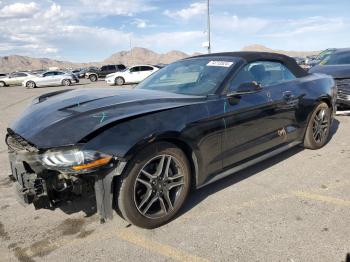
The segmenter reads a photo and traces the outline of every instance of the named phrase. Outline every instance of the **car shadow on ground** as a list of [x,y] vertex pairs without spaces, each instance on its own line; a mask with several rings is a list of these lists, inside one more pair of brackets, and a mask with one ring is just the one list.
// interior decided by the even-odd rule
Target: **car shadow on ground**
[[96,195],[92,194],[90,196],[86,197],[78,197],[75,199],[71,201],[58,205],[58,208],[68,215],[80,212],[84,213],[86,217],[89,217],[93,215],[97,212],[97,208],[96,203],[95,196]]
[[[233,186],[238,183],[254,175],[259,173],[268,168],[283,161],[304,150],[303,146],[297,146],[290,149],[271,158],[261,162],[229,176],[213,183],[203,188],[192,191],[189,196],[184,206],[179,213],[177,217],[179,217],[189,211],[201,202],[211,195],[216,193],[228,187]],[[340,122],[335,118],[330,129],[330,134],[329,139],[327,143],[329,143],[332,139],[339,127]]]

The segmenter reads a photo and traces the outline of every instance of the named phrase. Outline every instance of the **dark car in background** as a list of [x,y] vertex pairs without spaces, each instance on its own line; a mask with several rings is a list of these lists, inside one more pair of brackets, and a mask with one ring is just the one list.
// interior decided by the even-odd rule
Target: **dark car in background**
[[89,80],[93,82],[94,82],[98,80],[98,78],[104,78],[109,74],[121,71],[124,71],[126,68],[126,66],[122,64],[117,64],[119,65],[105,65],[100,68],[92,68],[87,72],[85,74],[85,78],[91,79]]
[[337,50],[336,48],[329,48],[325,50],[324,50],[317,55],[309,56],[307,58],[305,64],[310,68],[317,65],[318,64],[323,60],[324,60],[324,58],[328,56]]
[[192,187],[199,188],[298,145],[313,149],[322,148],[327,142],[335,109],[336,92],[334,81],[330,76],[319,74],[310,74],[298,66],[292,58],[280,54],[249,52],[211,54],[188,58],[173,63],[159,70],[143,81],[134,89],[82,89],[57,91],[38,97],[7,130],[6,142],[8,147],[12,173],[20,198],[28,204],[33,203],[36,208],[54,208],[68,201],[74,201],[78,196],[85,197],[92,191],[95,197],[97,209],[102,219],[113,218],[113,207],[128,221],[140,227],[153,228],[164,224],[174,217],[183,205]]
[[340,108],[350,108],[350,47],[345,49],[338,49],[332,52],[325,56],[323,60],[317,65],[310,69],[310,73],[321,73],[331,75],[335,79],[338,91],[338,97],[337,102]]

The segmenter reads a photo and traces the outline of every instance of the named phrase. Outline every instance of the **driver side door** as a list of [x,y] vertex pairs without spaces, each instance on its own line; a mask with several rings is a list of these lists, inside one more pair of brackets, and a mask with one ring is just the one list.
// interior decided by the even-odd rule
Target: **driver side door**
[[56,73],[52,72],[46,72],[46,74],[45,72],[40,80],[37,84],[44,85],[51,85],[54,81],[54,74]]
[[134,66],[129,69],[129,74],[127,82],[132,83],[137,83],[141,81],[141,70],[140,72],[141,68],[138,66]]
[[226,99],[224,106],[224,117],[225,131],[223,135],[223,158],[222,156],[224,169],[231,166],[241,164],[253,157],[266,152],[279,146],[285,142],[283,130],[283,114],[279,109],[282,102],[282,91],[279,85],[271,84],[271,75],[268,69],[272,62],[264,61],[257,61],[246,65],[241,70],[232,80],[229,84],[229,88],[228,92],[236,92],[240,85],[255,81],[260,85],[261,89],[254,92],[231,96]]

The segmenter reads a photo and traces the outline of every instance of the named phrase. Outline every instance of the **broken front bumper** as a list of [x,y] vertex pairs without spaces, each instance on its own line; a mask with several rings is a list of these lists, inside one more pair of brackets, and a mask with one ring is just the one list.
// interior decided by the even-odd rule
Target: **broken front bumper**
[[44,208],[53,209],[59,206],[59,204],[74,200],[77,197],[87,197],[95,194],[97,210],[103,220],[113,218],[113,213],[114,177],[121,175],[127,162],[117,161],[113,167],[91,173],[78,175],[76,174],[67,174],[45,168],[38,157],[39,151],[34,147],[29,145],[25,140],[18,136],[14,135],[8,135],[6,141],[9,147],[9,157],[12,174],[10,176],[15,183],[16,190],[19,201],[23,204],[33,204],[36,209]]

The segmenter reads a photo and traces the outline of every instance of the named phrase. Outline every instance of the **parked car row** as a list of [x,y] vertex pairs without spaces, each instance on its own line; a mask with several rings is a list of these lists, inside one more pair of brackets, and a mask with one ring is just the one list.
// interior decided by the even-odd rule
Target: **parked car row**
[[37,74],[26,72],[15,72],[8,75],[0,79],[0,87],[15,85],[20,85],[24,86],[28,88],[32,88],[44,86],[49,86],[58,85],[69,86],[74,83],[78,83],[79,79],[73,74],[60,71],[48,71],[42,74]]
[[113,65],[105,65],[99,68],[97,67],[92,67],[75,69],[57,70],[43,70],[25,71],[15,72],[8,74],[4,73],[0,73],[0,87],[15,85],[22,85],[28,88],[32,88],[41,86],[60,85],[68,86],[74,83],[78,83],[81,78],[89,79],[91,82],[95,82],[100,79],[104,79],[108,85],[112,85],[135,84],[140,82],[161,68],[165,66],[164,64],[156,65],[136,65],[128,68],[122,64],[117,64]]

